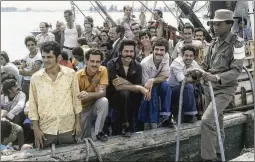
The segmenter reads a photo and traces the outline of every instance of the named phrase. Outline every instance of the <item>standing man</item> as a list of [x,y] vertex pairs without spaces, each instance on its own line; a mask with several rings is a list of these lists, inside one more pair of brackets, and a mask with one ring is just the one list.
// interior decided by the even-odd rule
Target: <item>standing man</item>
[[183,30],[183,39],[185,40],[180,41],[177,43],[171,56],[172,61],[173,60],[179,56],[181,56],[182,55],[181,50],[184,45],[189,44],[193,45],[196,49],[202,48],[202,42],[198,40],[194,40],[193,37],[194,39],[194,28],[191,24],[187,23],[184,26],[182,32]]
[[[230,102],[234,96],[238,85],[237,78],[241,74],[243,65],[243,60],[241,59],[245,57],[244,48],[244,41],[240,38],[230,32],[232,26],[234,22],[233,17],[233,12],[229,10],[222,9],[215,11],[215,15],[214,19],[208,21],[213,24],[214,31],[217,38],[215,42],[213,42],[209,49],[209,51],[204,60],[203,67],[206,72],[202,76],[205,81],[210,81],[212,82],[218,116],[221,132],[222,139],[224,142],[223,112]],[[203,159],[208,160],[214,160],[218,157],[219,159],[220,152],[218,143],[213,109],[211,99],[210,101],[209,88],[207,82],[204,83],[205,97],[205,104],[206,109],[202,117],[201,128],[201,155]]]
[[[80,93],[78,97],[82,102],[83,111],[82,112],[82,132],[81,137],[84,138],[90,137],[95,135],[97,139],[101,141],[105,141],[109,138],[104,134],[103,129],[105,120],[108,114],[108,99],[105,97],[106,93],[106,88],[108,84],[108,76],[106,67],[102,66],[101,65],[104,55],[100,50],[91,49],[85,54],[86,63],[86,67],[83,69],[77,72],[77,75],[79,83]],[[91,135],[91,129],[94,124],[94,131]]]
[[[148,91],[145,96],[142,100],[141,106],[139,110],[139,120],[145,123],[144,129],[152,129],[157,128],[157,124],[160,122],[161,123],[169,119],[170,114],[171,96],[171,89],[170,85],[166,81],[169,75],[170,70],[169,65],[169,56],[167,53],[169,45],[167,40],[161,37],[155,39],[153,43],[153,54],[150,55],[144,58],[141,63],[142,69],[142,83]],[[159,102],[159,95],[160,99],[161,102]]]
[[41,22],[39,26],[40,28],[41,33],[36,36],[37,44],[38,48],[40,48],[42,43],[46,42],[47,41],[55,41],[55,35],[50,32],[48,32],[49,26],[50,25],[46,22]]
[[73,59],[72,50],[72,49],[78,45],[77,41],[80,36],[82,35],[82,31],[81,26],[75,23],[73,12],[70,10],[65,10],[64,13],[64,17],[67,23],[65,28],[63,25],[61,28],[62,33],[61,36],[61,46],[65,52],[66,51],[68,53],[68,57]]
[[49,146],[53,143],[57,144],[70,144],[74,142],[73,135],[79,135],[80,129],[80,123],[81,101],[76,97],[80,94],[78,80],[74,70],[64,66],[59,65],[58,60],[61,54],[61,50],[59,44],[53,41],[49,41],[51,42],[46,42],[42,45],[41,49],[44,66],[44,68],[39,71],[32,76],[30,85],[29,108],[29,118],[32,122],[35,138],[35,142],[37,149]]
[[119,56],[116,58],[109,61],[107,66],[109,77],[109,86],[107,89],[107,98],[109,99],[110,107],[111,107],[119,112],[119,119],[114,124],[112,128],[115,135],[121,132],[122,136],[126,137],[130,137],[132,132],[134,131],[133,126],[134,128],[134,118],[137,122],[138,111],[142,96],[141,93],[144,95],[148,92],[142,85],[141,87],[142,81],[142,70],[141,66],[135,59],[136,55],[135,54],[135,49],[136,43],[132,40],[123,40],[120,45],[119,52]]
[[122,25],[124,27],[125,33],[124,35],[126,38],[133,39],[135,36],[132,31],[131,26],[134,22],[135,23],[134,19],[131,16],[132,11],[132,7],[128,5],[127,5],[123,7],[124,14],[124,18],[123,16],[122,18],[117,20],[116,23],[118,25]]
[[64,23],[60,21],[57,21],[56,25],[56,29],[51,32],[53,33],[55,37],[55,41],[59,43],[60,45],[61,41],[61,26],[64,26]]
[[108,32],[111,41],[113,41],[112,48],[113,46],[113,49],[111,55],[111,59],[119,57],[118,56],[119,51],[118,53],[118,51],[120,43],[124,36],[125,28],[124,30],[123,26],[119,25],[115,26],[114,26],[110,28],[109,33]]
[[26,97],[26,101],[28,100],[29,96],[29,91],[30,79],[33,74],[39,70],[42,66],[42,57],[40,52],[39,49],[36,48],[37,42],[34,36],[27,36],[25,39],[25,44],[29,51],[29,53],[22,61],[22,66],[19,67],[19,74],[23,76],[22,91],[25,93]]

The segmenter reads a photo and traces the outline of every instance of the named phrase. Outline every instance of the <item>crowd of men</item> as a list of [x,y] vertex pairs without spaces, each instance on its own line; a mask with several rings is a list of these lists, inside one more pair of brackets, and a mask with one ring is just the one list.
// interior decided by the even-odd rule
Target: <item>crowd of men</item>
[[[41,148],[49,146],[53,143],[58,144],[72,144],[78,139],[91,137],[95,140],[108,141],[108,136],[119,135],[130,138],[133,132],[141,131],[161,127],[172,127],[178,116],[178,112],[181,84],[184,79],[186,83],[184,89],[182,123],[193,123],[197,120],[202,120],[201,127],[201,155],[204,160],[215,160],[220,153],[217,144],[212,105],[210,99],[207,81],[212,81],[222,134],[224,137],[223,124],[223,111],[233,98],[237,87],[237,78],[242,70],[242,60],[234,50],[243,46],[242,40],[230,31],[233,24],[233,12],[228,10],[218,10],[215,14],[215,19],[208,21],[214,26],[215,42],[206,42],[204,38],[205,30],[200,28],[196,29],[190,24],[185,24],[182,29],[182,38],[175,47],[170,39],[166,38],[165,24],[162,11],[154,10],[154,22],[144,23],[138,23],[131,17],[132,9],[129,5],[122,8],[125,15],[114,24],[107,21],[100,30],[94,27],[93,18],[86,16],[84,22],[83,27],[75,22],[74,16],[71,10],[64,11],[65,23],[58,21],[53,32],[48,32],[49,25],[45,22],[40,23],[41,34],[35,36],[26,36],[24,43],[28,50],[28,54],[24,59],[15,61],[11,64],[7,52],[1,51],[2,78],[1,115],[1,150],[7,150],[8,143],[18,144],[17,150],[29,149],[33,146],[24,143],[34,143],[34,147]],[[193,69],[200,68],[206,71],[202,74],[187,73]]]

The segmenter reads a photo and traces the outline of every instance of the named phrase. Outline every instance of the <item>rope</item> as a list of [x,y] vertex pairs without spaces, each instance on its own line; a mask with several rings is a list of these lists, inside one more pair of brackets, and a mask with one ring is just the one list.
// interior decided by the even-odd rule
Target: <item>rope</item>
[[86,142],[86,146],[87,154],[86,161],[89,161],[90,154],[89,149],[89,144],[90,142],[91,146],[95,153],[99,161],[100,162],[102,162],[103,161],[101,155],[100,156],[99,152],[95,146],[93,140],[90,138],[84,138],[85,144]]

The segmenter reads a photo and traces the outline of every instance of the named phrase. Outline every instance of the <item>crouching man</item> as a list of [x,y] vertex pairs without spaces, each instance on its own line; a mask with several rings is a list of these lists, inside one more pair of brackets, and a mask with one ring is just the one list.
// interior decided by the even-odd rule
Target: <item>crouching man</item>
[[[185,79],[185,75],[188,70],[200,68],[196,61],[195,62],[194,57],[196,54],[196,50],[193,46],[189,45],[186,45],[181,48],[182,55],[177,57],[172,63],[170,67],[170,74],[168,80],[168,82],[172,88],[172,104],[171,102],[173,116],[174,115],[176,117],[178,113],[181,84],[184,79]],[[197,121],[195,116],[197,113],[195,97],[194,91],[194,87],[192,83],[193,81],[192,76],[187,76],[185,82],[186,83],[184,88],[183,97],[183,111],[184,117],[183,122],[193,122]]]
[[42,44],[41,49],[42,55],[42,59],[44,64],[44,68],[35,73],[31,78],[30,84],[29,99],[29,117],[32,122],[35,138],[35,142],[37,149],[49,146],[53,143],[58,144],[70,144],[74,142],[73,136],[79,134],[80,130],[80,121],[81,103],[77,97],[80,93],[79,89],[78,80],[75,71],[67,67],[59,65],[58,60],[61,54],[60,45],[56,42],[50,41]]
[[[90,49],[85,56],[86,61],[86,65],[84,69],[77,71],[77,75],[79,83],[80,93],[78,97],[82,102],[83,111],[82,112],[82,127],[81,138],[91,137],[95,137],[101,141],[107,141],[108,139],[107,135],[103,132],[102,132],[104,125],[105,120],[108,114],[108,99],[105,97],[106,93],[106,88],[108,84],[108,75],[106,67],[100,65],[104,59],[104,54],[99,50],[94,49]],[[92,128],[93,125],[93,130]]]
[[157,128],[159,122],[160,125],[169,119],[170,113],[171,93],[171,89],[170,85],[166,81],[169,75],[169,56],[167,53],[169,45],[167,40],[161,37],[156,39],[153,44],[153,54],[148,56],[142,60],[141,64],[142,68],[142,83],[148,91],[142,101],[141,106],[139,110],[139,120],[145,123],[144,129],[152,129]]

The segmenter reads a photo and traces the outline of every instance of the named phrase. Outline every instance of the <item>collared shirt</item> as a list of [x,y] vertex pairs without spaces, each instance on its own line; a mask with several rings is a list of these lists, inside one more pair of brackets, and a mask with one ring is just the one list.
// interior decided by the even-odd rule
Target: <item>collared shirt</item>
[[1,97],[1,101],[2,109],[6,110],[8,113],[7,112],[7,117],[10,119],[12,119],[17,115],[24,110],[26,98],[26,95],[21,91],[14,97],[15,98],[11,101],[10,102],[8,96],[4,96],[2,93]]
[[136,21],[135,21],[131,18],[129,22],[126,22],[126,21],[122,23],[122,19],[125,17],[118,19],[116,22],[117,25],[122,25],[124,27],[125,31],[124,36],[130,39],[136,38],[135,37],[135,36],[132,31],[131,29],[131,25],[134,23],[136,23]]
[[145,85],[148,80],[154,78],[158,76],[158,74],[162,75],[166,77],[170,76],[169,75],[170,68],[169,67],[169,55],[170,54],[166,53],[159,66],[158,69],[156,67],[153,60],[153,54],[150,55],[144,58],[141,63],[142,69],[142,84]]
[[134,85],[141,85],[142,81],[142,68],[140,64],[135,60],[134,61],[133,59],[129,65],[128,71],[126,76],[125,71],[126,70],[124,70],[121,58],[121,56],[118,57],[109,61],[107,66],[109,82],[109,86],[107,88],[107,96],[113,95],[116,91],[115,87],[113,86],[112,81],[117,78],[117,75],[127,80]]
[[3,146],[4,145],[8,145],[10,143],[15,141],[18,137],[18,134],[21,130],[22,132],[22,127],[18,125],[7,120],[8,121],[3,121],[3,119],[1,119],[1,122],[9,122],[11,125],[12,126],[10,135],[2,141]]
[[[91,82],[90,82],[86,72],[86,66],[85,69],[80,70],[77,72],[77,76],[79,84],[80,91],[93,92],[95,92],[96,87],[99,85],[108,85],[108,75],[106,67],[102,66],[100,66],[98,72],[96,74],[93,78]],[[89,100],[91,101],[82,102],[82,107],[86,109],[89,106],[94,103],[95,103],[96,100]]]
[[113,48],[113,50],[119,40],[121,39],[119,37],[117,40],[116,39],[112,45]]
[[77,97],[80,92],[79,87],[78,80],[75,71],[69,68],[60,65],[60,71],[57,76],[56,80],[53,82],[52,80],[45,71],[45,69],[42,69],[33,75],[30,81],[29,106],[29,116],[30,120],[39,120],[39,125],[41,130],[46,134],[56,135],[59,133],[63,133],[67,132],[72,131],[75,123],[75,114],[80,113],[82,109],[81,102]]
[[55,41],[55,35],[50,32],[47,32],[45,37],[42,33],[41,33],[36,36],[37,44],[39,48],[42,44],[43,43],[49,41]]
[[93,42],[95,38],[95,34],[91,33],[88,37],[86,34],[87,33],[83,33],[81,36],[81,37],[85,37],[85,38],[88,43]]
[[[183,39],[183,41],[179,41],[176,45],[172,54],[172,59],[178,58],[177,57],[182,55],[181,51],[182,47],[186,44],[184,41]],[[199,48],[203,47],[202,46],[202,42],[198,40],[192,40],[192,43],[191,43],[194,47]]]
[[211,72],[213,74],[218,74],[220,77],[220,83],[216,82],[212,82],[213,87],[214,91],[215,94],[222,93],[226,93],[232,95],[234,94],[238,85],[237,79],[240,74],[241,74],[243,67],[243,59],[240,58],[240,56],[245,56],[244,51],[243,49],[243,53],[239,53],[238,49],[244,48],[244,42],[241,38],[230,32],[226,38],[225,40],[220,42],[220,39],[218,39],[210,46],[208,54],[206,56],[202,65],[204,70],[207,71]]
[[170,74],[168,80],[167,80],[171,87],[173,87],[177,86],[181,84],[180,82],[185,78],[185,75],[188,69],[195,69],[200,68],[197,62],[194,59],[190,67],[187,69],[182,57],[180,56],[178,56],[172,63],[170,66]]

